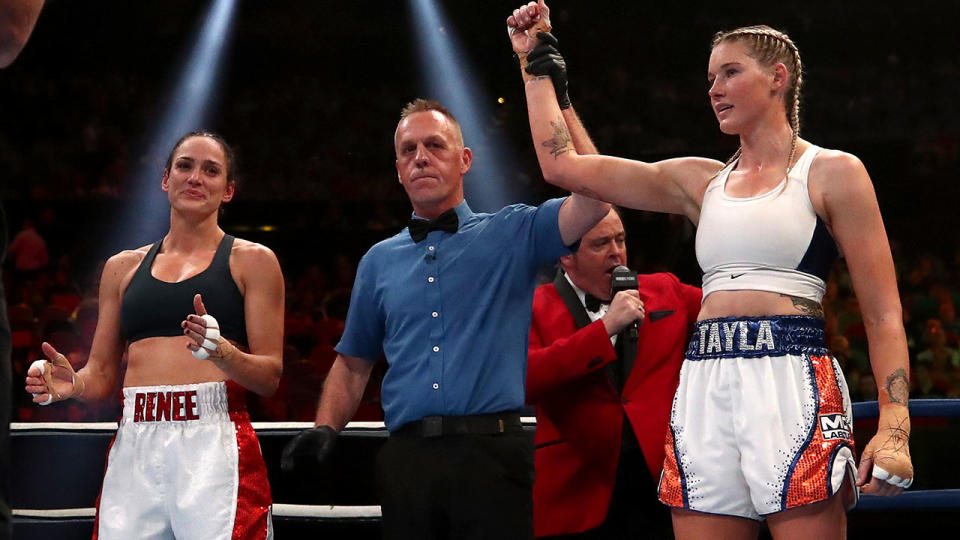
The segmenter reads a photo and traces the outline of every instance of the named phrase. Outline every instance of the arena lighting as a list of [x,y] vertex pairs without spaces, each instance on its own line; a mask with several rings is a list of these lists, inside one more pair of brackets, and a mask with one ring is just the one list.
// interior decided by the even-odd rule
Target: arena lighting
[[[526,201],[526,190],[519,183],[519,170],[509,142],[492,137],[494,117],[490,106],[496,98],[484,95],[477,88],[479,80],[456,38],[455,33],[435,0],[411,0],[414,28],[412,32],[417,42],[422,72],[427,83],[426,94],[420,97],[436,99],[451,111],[460,122],[465,142],[473,151],[473,163],[464,185],[467,199],[474,211],[495,211],[507,204]],[[503,61],[510,61],[505,51]],[[506,31],[504,26],[504,43]]]
[[210,129],[209,123],[213,118],[215,90],[218,81],[222,52],[229,37],[236,0],[214,0],[201,25],[191,35],[197,39],[188,52],[182,74],[169,93],[169,101],[165,103],[155,131],[146,138],[147,149],[133,172],[133,185],[127,209],[113,239],[116,244],[113,251],[136,247],[159,240],[169,227],[169,205],[166,193],[161,190],[162,173],[172,145],[187,132],[200,129]]

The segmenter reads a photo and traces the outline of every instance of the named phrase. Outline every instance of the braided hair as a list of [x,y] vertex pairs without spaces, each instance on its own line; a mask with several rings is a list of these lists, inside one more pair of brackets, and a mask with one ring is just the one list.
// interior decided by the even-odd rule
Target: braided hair
[[[747,48],[748,54],[763,66],[771,66],[777,63],[783,63],[788,72],[787,94],[792,96],[792,100],[785,101],[786,114],[792,133],[791,149],[787,164],[787,174],[789,174],[796,150],[800,129],[799,111],[800,103],[800,94],[803,81],[802,72],[802,65],[798,49],[788,35],[765,25],[743,27],[728,31],[717,32],[713,37],[711,49],[724,42],[742,42]],[[743,148],[739,148],[724,164],[724,168],[740,157]]]

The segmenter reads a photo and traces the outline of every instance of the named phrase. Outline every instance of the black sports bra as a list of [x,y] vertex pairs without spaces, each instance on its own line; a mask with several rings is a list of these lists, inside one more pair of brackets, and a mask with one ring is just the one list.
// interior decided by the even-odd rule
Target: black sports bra
[[244,308],[244,300],[230,272],[229,258],[235,237],[224,235],[210,265],[200,273],[179,282],[166,282],[156,279],[151,273],[151,267],[163,240],[153,244],[134,275],[124,293],[121,308],[121,328],[125,339],[131,343],[148,337],[184,335],[180,324],[189,314],[194,313],[193,301],[194,295],[199,293],[209,314],[216,318],[220,326],[221,335],[243,345],[247,344]]

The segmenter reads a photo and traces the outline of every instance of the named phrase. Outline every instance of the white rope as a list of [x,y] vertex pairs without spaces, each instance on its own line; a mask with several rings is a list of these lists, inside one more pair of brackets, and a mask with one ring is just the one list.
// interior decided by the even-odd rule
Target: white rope
[[[12,431],[115,431],[118,427],[117,422],[12,422],[10,426]],[[254,429],[259,432],[268,431],[299,430],[313,427],[313,422],[251,422]],[[381,422],[349,422],[344,431],[360,431],[385,430],[385,424]],[[530,417],[521,417],[521,422],[525,425],[536,425],[536,417]]]
[[60,519],[81,518],[91,518],[95,517],[95,508],[79,508],[57,509],[15,509],[11,510],[14,516],[30,518],[56,518]]
[[273,515],[277,517],[298,517],[332,519],[360,519],[365,518],[372,519],[381,517],[381,509],[380,505],[360,506],[305,505],[293,504],[278,504],[273,505]]
[[117,422],[12,422],[10,425],[11,431],[39,431],[43,430],[62,431],[116,431],[118,427]]
[[[293,430],[301,430],[314,427],[314,422],[251,422],[252,425],[256,431]],[[349,422],[345,429],[348,430],[386,430],[384,422]]]
[[[277,517],[311,518],[324,519],[377,519],[381,517],[381,509],[379,505],[354,506],[314,505],[282,504],[277,503],[272,506],[272,514]],[[12,509],[13,516],[28,518],[69,519],[95,517],[95,508],[45,509]]]

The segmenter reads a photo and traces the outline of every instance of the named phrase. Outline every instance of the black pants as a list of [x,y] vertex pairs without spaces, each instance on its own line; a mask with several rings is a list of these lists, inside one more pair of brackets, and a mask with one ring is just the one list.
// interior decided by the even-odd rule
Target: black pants
[[426,438],[391,435],[377,457],[377,478],[382,511],[383,539],[391,540],[528,540],[533,538],[532,511],[533,460],[532,444],[521,428],[497,435],[448,435]]
[[637,539],[652,540],[673,540],[673,536],[670,510],[657,499],[657,486],[652,478],[639,445],[628,420],[624,418],[624,427],[623,441],[613,494],[606,519],[600,526],[580,533],[547,537],[542,540],[633,540]]

